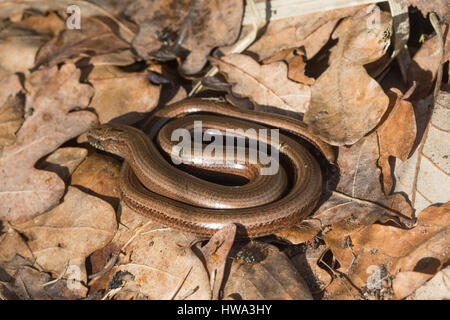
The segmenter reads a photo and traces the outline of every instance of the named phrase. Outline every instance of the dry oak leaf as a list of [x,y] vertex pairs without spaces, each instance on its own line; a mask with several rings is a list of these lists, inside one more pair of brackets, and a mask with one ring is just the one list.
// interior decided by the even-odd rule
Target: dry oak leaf
[[[367,286],[369,278],[376,267],[382,269],[384,274],[394,276],[394,292],[397,298],[401,298],[411,293],[440,270],[450,256],[450,202],[440,207],[434,206],[428,208],[421,212],[419,216],[417,225],[414,229],[406,230],[392,226],[376,224],[370,225],[352,234],[347,247],[339,250],[334,250],[333,253],[339,262],[348,259],[345,255],[351,256],[352,264],[341,266],[340,270],[348,275],[353,284],[360,288]],[[416,277],[411,277],[407,272],[417,273]],[[415,281],[415,285],[411,285],[411,281]],[[395,283],[398,275],[399,282]],[[409,280],[405,281],[405,274]],[[406,286],[406,291],[401,285]]]
[[62,274],[68,265],[72,272],[78,272],[78,280],[82,283],[86,283],[87,279],[85,264],[86,258],[93,252],[109,243],[113,238],[117,228],[115,212],[111,206],[102,200],[87,194],[73,187],[69,187],[62,203],[53,209],[27,222],[12,226],[27,239],[27,244],[32,252],[37,264],[44,270],[57,276]]
[[182,66],[183,73],[194,74],[199,72],[207,62],[207,56],[213,48],[234,43],[238,39],[243,13],[243,0],[226,0],[220,1],[206,0],[192,1],[188,0],[152,1],[139,0],[131,4],[124,13],[139,25],[140,29],[132,44],[140,56],[147,59],[159,49],[166,40],[169,45],[180,46],[190,51]]
[[119,52],[130,48],[129,44],[114,33],[110,27],[102,21],[96,18],[86,17],[83,21],[82,29],[65,29],[59,36],[55,37],[42,46],[36,56],[36,65],[46,64],[53,66],[71,58],[76,58],[82,56],[87,57],[103,55],[105,54]]
[[407,194],[414,208],[419,212],[430,205],[437,203],[444,203],[450,201],[450,176],[450,94],[446,92],[441,91],[436,101],[426,135],[421,139],[425,139],[423,147],[418,146],[409,159],[403,162],[396,160],[395,170],[394,172],[396,181],[395,192],[403,192]]
[[123,124],[132,124],[142,119],[157,106],[162,86],[154,85],[150,81],[148,72],[137,73],[125,72],[113,66],[102,66],[100,67],[95,67],[89,75],[88,80],[93,86],[95,90],[94,96],[91,102],[90,107],[94,108],[98,114],[100,123],[113,122],[119,122]]
[[[310,291],[300,273],[294,266],[289,258],[275,246],[266,244],[250,243],[235,255],[235,260],[231,266],[230,273],[224,288],[224,296],[237,296],[244,300],[313,300]],[[254,262],[249,261],[254,260]]]
[[427,0],[400,0],[418,8],[422,12],[423,16],[427,16],[429,13],[434,12],[438,14],[447,24],[450,20],[450,14],[448,0],[435,0],[431,1]]
[[88,152],[87,149],[75,147],[66,147],[64,148],[59,148],[47,157],[45,159],[42,163],[38,163],[37,168],[43,170],[52,171],[58,174],[58,175],[64,182],[68,182],[70,177],[75,170],[86,157]]
[[[208,275],[202,262],[190,247],[193,242],[199,240],[196,236],[165,227],[137,214],[126,206],[122,206],[121,221],[125,226],[122,230],[120,238],[116,237],[112,242],[116,243],[126,241],[126,245],[117,245],[125,255],[120,255],[117,264],[108,275],[111,282],[113,275],[120,271],[130,273],[134,277],[126,285],[134,288],[134,297],[145,296],[151,299],[171,300],[196,299],[206,300],[211,298],[211,290]],[[123,296],[117,295],[116,299],[123,299]],[[135,228],[135,221],[140,224]],[[142,221],[146,221],[144,225],[140,225]],[[126,233],[130,237],[125,237]]]
[[312,85],[315,80],[305,75],[305,69],[306,65],[305,56],[300,50],[292,49],[286,49],[280,51],[274,55],[264,60],[263,59],[263,64],[269,64],[274,62],[283,61],[288,64],[288,78],[297,82],[308,85]]
[[[325,141],[333,145],[341,146],[354,144],[375,127],[378,123],[388,107],[389,100],[378,83],[369,76],[363,65],[376,60],[385,54],[390,42],[389,40],[392,20],[390,14],[374,11],[366,16],[345,19],[336,32],[339,37],[339,41],[330,58],[331,66],[319,77],[311,88],[311,103],[304,117],[304,121],[309,124],[312,131]],[[378,13],[380,17],[380,24],[369,24]]]
[[417,132],[413,103],[404,100],[408,98],[409,92],[404,97],[399,90],[394,88],[390,90],[396,96],[393,108],[390,112],[388,118],[380,126],[376,131],[378,136],[380,152],[380,156],[378,160],[378,164],[382,171],[384,194],[389,195],[394,185],[391,172],[391,167],[389,163],[389,157],[396,157],[402,161],[406,161],[413,147]]
[[42,34],[36,31],[32,28],[28,28],[17,25],[12,25],[10,27],[0,31],[0,69],[1,69],[11,72],[21,72],[25,73],[34,66],[35,58],[36,54],[41,46],[45,44],[50,39],[50,35]]
[[76,187],[100,198],[112,205],[115,210],[118,207],[120,199],[120,194],[118,186],[118,182],[120,167],[119,161],[111,157],[93,152],[88,155],[88,156],[78,167],[72,175],[71,178],[71,185]]
[[290,80],[287,77],[288,70],[285,62],[276,62],[265,65],[261,65],[250,57],[242,54],[234,54],[222,57],[221,59],[211,58],[211,63],[219,68],[220,72],[224,73],[228,81],[232,86],[233,93],[240,97],[247,97],[259,106],[275,108],[297,114],[304,113],[308,106],[311,94],[309,86],[303,85]]
[[60,71],[56,66],[48,69],[44,69],[34,72],[27,81],[26,85],[29,95],[26,99],[25,111],[26,117],[24,122],[17,134],[17,138],[14,144],[4,148],[0,163],[0,219],[15,221],[23,221],[43,212],[56,205],[64,193],[65,185],[55,173],[36,169],[34,165],[39,159],[53,151],[60,145],[66,141],[77,136],[97,123],[96,115],[87,111],[73,111],[78,108],[87,106],[94,90],[88,85],[78,83],[80,72],[73,64],[62,65]]
[[[353,14],[362,8],[362,6],[351,7],[304,15],[302,15],[300,11],[298,16],[272,21],[271,20],[264,32],[246,51],[250,52],[257,55],[259,61],[267,58],[275,54],[280,50],[297,47],[304,48],[307,58],[311,59],[326,42],[330,36],[327,33],[331,27],[335,25],[338,20]],[[248,36],[248,33],[251,32],[252,26],[243,26],[243,28],[238,41]],[[226,52],[230,49],[226,47],[220,50]]]

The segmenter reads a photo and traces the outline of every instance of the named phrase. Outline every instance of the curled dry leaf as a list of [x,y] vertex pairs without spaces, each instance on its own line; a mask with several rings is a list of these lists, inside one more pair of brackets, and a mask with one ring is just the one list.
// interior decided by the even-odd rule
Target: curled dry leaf
[[233,245],[236,233],[236,224],[230,224],[217,231],[204,247],[196,246],[202,253],[207,267],[212,289],[212,300],[218,300],[220,291],[224,277],[226,265],[227,265],[229,253]]
[[423,147],[418,147],[409,159],[403,162],[396,160],[395,173],[396,184],[395,187],[395,192],[403,192],[407,194],[413,206],[418,212],[432,204],[437,203],[444,203],[450,201],[450,195],[448,191],[450,188],[450,161],[449,157],[450,151],[450,94],[444,92],[440,92],[434,107],[429,126],[429,130],[425,132]]
[[[182,67],[183,71],[187,74],[199,73],[207,61],[206,57],[214,47],[232,44],[236,41],[239,34],[243,12],[243,1],[239,0],[212,1],[198,0],[193,1],[187,0],[180,1],[176,0],[164,1],[145,1],[141,0],[131,4],[124,13],[140,26],[139,32],[132,43],[139,55],[146,59],[163,46],[164,42],[175,47],[181,46],[190,51]],[[172,55],[177,52],[171,52]]]
[[131,124],[143,119],[145,116],[157,106],[161,89],[161,86],[155,85],[150,82],[149,76],[148,72],[136,73],[125,72],[113,66],[104,66],[100,67],[95,67],[89,75],[88,80],[94,87],[95,93],[90,105],[90,107],[94,108],[98,114],[100,123],[105,123],[110,121],[117,122],[124,124]]
[[412,61],[408,69],[408,83],[411,87],[415,81],[418,86],[412,95],[411,99],[416,100],[423,99],[429,94],[436,76],[439,67],[441,63],[444,63],[450,59],[450,38],[444,28],[441,29],[444,36],[446,35],[444,52],[446,53],[442,62],[441,57],[439,44],[439,40],[437,35],[425,41],[421,47],[414,56]]
[[117,227],[114,209],[104,201],[71,187],[70,186],[62,203],[50,211],[22,224],[12,226],[27,239],[27,244],[36,260],[36,264],[46,271],[59,276],[69,267],[71,271],[78,273],[78,281],[86,283],[85,259],[89,254],[110,242],[113,237]]
[[405,100],[400,91],[395,88],[391,90],[396,96],[394,105],[386,121],[376,130],[379,142],[380,156],[378,160],[378,164],[382,170],[383,188],[386,195],[390,194],[393,187],[393,181],[391,171],[391,167],[389,163],[389,157],[395,157],[405,162],[413,147],[414,142],[416,138],[417,131],[413,104]]
[[[377,125],[389,105],[389,100],[378,83],[368,75],[363,65],[376,60],[385,54],[390,42],[391,22],[391,16],[387,13],[375,11],[366,16],[345,19],[337,30],[339,41],[330,59],[331,63],[330,67],[319,77],[311,88],[311,102],[303,120],[311,127],[312,131],[328,143],[339,146],[354,144]],[[371,23],[379,13],[380,23],[375,24]]]
[[[354,7],[344,8],[336,10],[332,10],[305,15],[301,15],[274,21],[270,21],[265,31],[246,51],[250,52],[257,55],[259,60],[263,60],[273,55],[281,49],[285,49],[297,47],[304,47],[306,55],[308,59],[312,58],[318,50],[328,39],[331,25],[335,25],[338,20],[345,17],[350,16],[362,8],[362,6],[356,6]],[[238,41],[247,36],[251,29],[251,26],[244,26]],[[221,49],[226,52],[228,48]],[[313,37],[313,33],[316,33],[316,37]]]
[[62,32],[60,36],[54,38],[41,47],[36,57],[36,65],[47,64],[53,66],[71,58],[76,58],[80,56],[97,56],[109,53],[122,51],[129,48],[129,44],[113,33],[112,29],[104,22],[96,18],[86,17],[83,21],[83,25],[82,29],[67,29]]
[[237,296],[244,300],[276,300],[287,299],[292,300],[311,300],[312,296],[305,282],[288,257],[274,246],[266,244],[251,243],[236,254],[235,260],[232,265],[229,276],[224,288],[224,296]]
[[287,67],[285,63],[281,62],[276,62],[265,65],[261,65],[250,57],[242,54],[233,54],[219,59],[211,58],[211,63],[219,68],[221,72],[225,74],[228,81],[232,86],[233,93],[241,97],[248,97],[255,103],[261,106],[274,108],[298,114],[305,112],[310,100],[310,87],[292,81],[287,78]]
[[63,194],[65,188],[64,184],[55,173],[35,169],[34,165],[40,158],[56,149],[61,144],[85,131],[96,123],[96,115],[87,111],[70,112],[77,108],[86,107],[93,92],[92,88],[87,85],[78,83],[80,73],[73,64],[63,65],[59,71],[57,67],[40,70],[33,73],[26,84],[29,95],[26,100],[25,111],[26,117],[22,127],[17,134],[17,139],[14,144],[4,148],[0,163],[0,218],[6,220],[23,221],[43,212],[56,205]]
[[315,80],[305,75],[305,71],[306,63],[304,54],[298,50],[294,49],[286,49],[280,51],[274,55],[264,60],[262,64],[269,64],[274,62],[283,61],[288,65],[288,78],[297,82],[308,85],[312,85]]

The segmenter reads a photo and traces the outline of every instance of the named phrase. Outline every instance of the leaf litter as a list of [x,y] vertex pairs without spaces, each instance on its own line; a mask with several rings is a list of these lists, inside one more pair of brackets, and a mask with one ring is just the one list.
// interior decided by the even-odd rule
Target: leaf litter
[[[50,4],[38,1],[24,3],[0,2],[0,298],[5,299],[410,299],[448,299],[449,198],[448,81],[443,65],[448,62],[448,14],[442,5],[410,0],[410,19],[421,19],[417,25],[412,20],[409,44],[398,57],[413,56],[408,65],[406,82],[394,74],[398,63],[390,58],[394,26],[389,8],[372,5],[342,8],[267,21],[267,17],[248,17],[245,1],[125,1],[77,1],[85,14],[81,31],[66,28],[68,0]],[[141,127],[150,113],[168,103],[184,99],[188,92],[203,97],[220,97],[241,108],[286,114],[307,122],[310,131],[337,149],[337,163],[322,166],[325,182],[323,196],[315,211],[301,222],[272,236],[247,241],[235,239],[236,225],[229,225],[207,240],[166,227],[138,214],[121,203],[118,182],[121,161],[87,146],[83,133],[98,123],[116,122]],[[254,25],[241,25],[250,19]],[[425,40],[414,38],[418,32]]]

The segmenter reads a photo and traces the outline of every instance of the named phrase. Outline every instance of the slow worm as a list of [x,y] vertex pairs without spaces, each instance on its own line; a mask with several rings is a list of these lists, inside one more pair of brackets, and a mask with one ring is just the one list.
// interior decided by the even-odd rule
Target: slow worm
[[303,122],[283,115],[238,109],[227,104],[205,99],[189,99],[166,106],[154,113],[144,126],[149,129],[147,133],[129,126],[113,124],[105,124],[88,131],[88,140],[94,147],[117,155],[125,159],[120,173],[119,184],[122,201],[136,212],[169,226],[208,238],[225,225],[231,223],[237,224],[240,236],[256,237],[270,234],[295,224],[312,212],[320,197],[322,189],[322,174],[317,162],[307,149],[288,136],[280,134],[277,146],[269,139],[262,141],[278,149],[288,163],[289,171],[281,167],[275,175],[260,175],[261,166],[249,164],[247,159],[244,165],[221,164],[213,163],[214,159],[197,159],[191,162],[198,166],[206,166],[206,169],[240,175],[248,179],[249,183],[238,186],[225,186],[210,182],[189,174],[175,167],[162,155],[154,141],[159,142],[161,148],[169,153],[173,143],[170,138],[171,131],[179,126],[192,130],[193,115],[206,128],[224,129],[243,128],[246,138],[257,139],[248,128],[278,128],[305,139],[318,148],[328,161],[334,162],[335,156],[332,147],[311,134]]

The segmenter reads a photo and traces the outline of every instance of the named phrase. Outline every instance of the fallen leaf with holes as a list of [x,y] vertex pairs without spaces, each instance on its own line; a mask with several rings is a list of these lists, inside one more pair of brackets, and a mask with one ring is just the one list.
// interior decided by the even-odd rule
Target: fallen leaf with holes
[[261,65],[250,57],[242,54],[233,54],[219,59],[211,58],[211,63],[219,68],[220,72],[224,73],[228,81],[232,86],[233,93],[240,97],[248,97],[259,106],[276,108],[282,111],[286,111],[297,114],[305,112],[308,106],[310,99],[310,87],[292,81],[287,78],[287,65],[283,62],[276,62],[265,65]]
[[265,244],[251,243],[234,253],[234,260],[231,267],[229,276],[224,288],[224,296],[230,296],[239,299],[247,300],[251,299],[256,300],[309,300],[313,298],[305,282],[288,257],[273,245]]
[[223,280],[224,280],[225,270],[229,258],[228,255],[233,245],[236,233],[236,224],[231,224],[225,226],[214,234],[205,246],[201,247],[197,244],[197,248],[202,252],[206,265],[212,286],[212,300],[218,300]]
[[87,150],[83,148],[73,147],[66,147],[62,148],[59,148],[51,154],[41,163],[36,167],[39,169],[56,172],[63,181],[67,183],[70,177],[78,166],[83,162],[87,155]]
[[[208,276],[203,264],[197,255],[190,249],[197,236],[180,232],[160,225],[138,214],[124,206],[121,213],[121,225],[125,226],[122,233],[119,229],[120,238],[116,237],[113,241],[122,252],[116,266],[105,275],[109,284],[118,272],[125,272],[131,274],[132,278],[123,285],[123,296],[120,292],[115,295],[115,299],[136,298],[143,296],[153,299],[169,300],[192,299],[211,299],[211,293]],[[124,246],[115,241],[125,242]],[[132,227],[138,221],[137,227]],[[130,298],[130,290],[133,296]],[[106,283],[104,278],[102,283]]]
[[[167,42],[169,46],[180,46],[189,52],[182,66],[182,70],[187,74],[194,74],[199,72],[207,62],[207,56],[213,48],[234,43],[238,39],[243,13],[243,1],[239,0],[211,1],[198,1],[194,2],[185,0],[181,1],[169,0],[171,1],[138,1],[130,5],[124,13],[139,25],[140,29],[132,43],[139,55],[146,59],[152,55],[168,59],[162,55],[163,49],[157,55],[156,51],[162,47],[163,43]],[[169,53],[169,58],[174,58],[177,50]],[[166,48],[169,52],[172,48]]]
[[98,114],[100,123],[113,122],[119,122],[123,124],[132,124],[148,116],[148,113],[154,109],[158,104],[161,86],[155,85],[150,82],[149,75],[146,71],[139,73],[124,72],[113,66],[104,66],[100,67],[95,67],[89,75],[88,80],[93,86],[95,90],[94,96],[91,102],[90,107],[94,108]]
[[36,56],[36,65],[47,64],[53,66],[71,58],[97,56],[104,54],[125,50],[129,48],[129,44],[116,35],[106,23],[96,18],[87,17],[83,19],[83,25],[81,29],[65,29],[59,36],[52,39],[42,46]]
[[335,34],[339,37],[339,41],[330,58],[330,67],[319,77],[311,88],[311,102],[303,120],[310,125],[311,130],[325,141],[333,145],[341,146],[354,144],[375,127],[378,123],[388,107],[389,100],[378,83],[368,75],[363,65],[376,60],[385,54],[391,40],[389,40],[392,20],[389,13],[380,12],[380,23],[371,25],[370,23],[379,12],[375,11],[362,17],[349,18],[340,24]]
[[92,127],[97,122],[95,114],[87,111],[69,112],[75,109],[86,107],[93,93],[92,88],[78,81],[80,73],[73,64],[63,65],[59,70],[55,67],[34,72],[25,84],[29,94],[26,100],[25,111],[26,117],[21,129],[16,133],[17,138],[14,144],[4,148],[0,163],[0,219],[15,221],[23,221],[43,212],[56,205],[63,194],[65,188],[64,184],[55,173],[35,169],[34,165],[40,158],[56,149],[59,145]]
[[[304,48],[307,59],[311,59],[317,52],[327,41],[334,25],[341,19],[352,15],[364,6],[355,6],[351,7],[338,9],[286,18],[274,21],[270,21],[264,33],[246,50],[257,56],[259,61],[263,60],[277,53],[279,50],[291,48]],[[248,35],[252,26],[243,26],[239,41]],[[224,52],[228,52],[228,48],[221,48]],[[262,20],[266,17],[260,17]]]
[[395,192],[403,192],[407,194],[413,206],[418,212],[432,204],[439,203],[444,203],[450,201],[450,195],[448,191],[450,188],[450,161],[449,157],[450,151],[450,94],[445,92],[441,91],[436,101],[429,125],[429,129],[425,132],[423,147],[418,146],[410,158],[403,162],[396,160],[395,169],[394,173],[396,179]]
[[109,204],[95,197],[89,195],[70,186],[61,204],[48,212],[37,217],[27,222],[12,226],[27,239],[27,244],[36,259],[36,263],[46,271],[56,275],[61,275],[67,267],[78,272],[78,280],[82,283],[86,283],[85,259],[92,252],[103,247],[112,240],[117,227],[114,210]]
[[413,147],[417,132],[414,110],[412,103],[405,100],[409,96],[403,96],[401,92],[395,88],[390,91],[396,96],[393,100],[395,101],[387,119],[376,131],[378,136],[380,152],[380,156],[378,160],[378,166],[382,169],[383,187],[385,195],[390,194],[394,184],[391,171],[393,171],[389,163],[389,157],[395,157],[405,162]]

